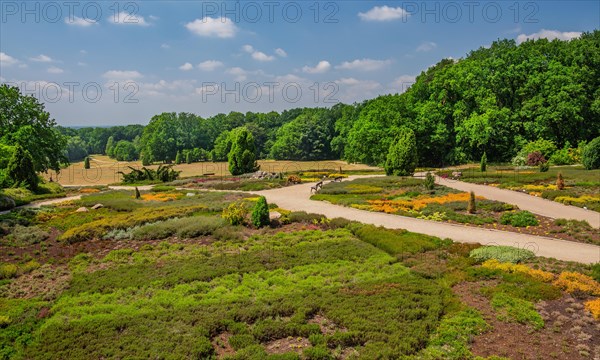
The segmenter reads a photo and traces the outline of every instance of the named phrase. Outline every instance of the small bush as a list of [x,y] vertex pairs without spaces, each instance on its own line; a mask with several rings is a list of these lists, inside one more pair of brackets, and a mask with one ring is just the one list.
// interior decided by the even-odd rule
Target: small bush
[[43,230],[36,226],[26,226],[16,225],[7,239],[13,242],[18,246],[24,246],[36,244],[44,241],[50,237],[49,233]]
[[565,183],[561,172],[559,172],[557,176],[556,186],[557,190],[563,190],[565,186]]
[[290,184],[300,184],[302,181],[300,177],[296,175],[290,175],[289,177],[288,175],[287,182]]
[[425,179],[424,185],[427,190],[433,190],[435,187],[435,179],[431,172],[427,172]]
[[537,219],[534,214],[533,214],[528,211],[520,211],[516,212],[508,212],[503,214],[500,219],[500,223],[504,225],[509,225],[517,227],[537,226],[539,223]]
[[545,163],[541,163],[539,166],[539,171],[543,173],[546,172],[548,172],[550,167],[548,163],[546,161]]
[[475,195],[473,191],[470,192],[470,193],[468,205],[467,210],[469,214],[473,214],[476,213],[476,208]]
[[173,186],[161,185],[156,185],[158,186],[154,186],[151,190],[153,192],[166,192],[175,190],[177,189]]
[[591,295],[600,296],[600,284],[591,277],[586,275],[575,272],[571,272],[565,271],[560,274],[558,278],[554,283],[554,285],[570,293],[583,293]]
[[487,260],[494,259],[500,262],[504,262],[519,263],[534,258],[535,254],[529,250],[516,248],[508,246],[485,246],[475,249],[470,252],[469,256],[478,262],[483,262]]
[[317,347],[312,347],[304,349],[303,354],[305,359],[308,360],[333,360],[334,358],[333,356],[329,354],[328,350],[325,347],[321,346],[315,346]]
[[243,202],[236,202],[231,204],[223,210],[222,217],[226,220],[232,225],[242,225],[245,223],[246,217],[248,213],[248,210],[246,206]]
[[526,164],[529,166],[538,166],[544,163],[546,163],[546,159],[545,158],[540,152],[536,151],[533,152],[527,155],[527,159]]
[[17,276],[18,267],[16,265],[12,264],[1,264],[0,267],[0,279],[8,279],[13,278]]
[[251,335],[243,334],[239,334],[241,335],[232,335],[229,339],[229,343],[232,347],[236,351],[247,347],[251,345],[255,345],[257,342],[255,338]]
[[585,168],[589,170],[596,169],[600,169],[600,137],[597,137],[587,144],[583,151],[582,156],[582,162]]
[[481,158],[480,167],[480,171],[482,172],[486,172],[487,168],[487,156],[485,152],[484,152]]
[[269,214],[269,210],[265,196],[261,196],[256,203],[253,209],[251,217],[252,223],[256,228],[260,228],[269,225],[270,221]]
[[496,293],[491,300],[491,304],[493,308],[500,312],[498,316],[499,320],[508,321],[513,320],[522,324],[530,324],[536,331],[544,327],[544,322],[540,314],[536,311],[533,302],[512,297],[503,293]]
[[600,283],[600,263],[597,263],[591,266],[591,275],[593,279]]

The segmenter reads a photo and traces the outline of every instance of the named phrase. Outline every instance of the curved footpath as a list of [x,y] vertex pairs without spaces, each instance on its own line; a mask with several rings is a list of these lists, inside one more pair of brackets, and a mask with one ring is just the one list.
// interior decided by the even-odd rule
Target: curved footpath
[[[532,250],[538,256],[550,257],[562,260],[579,262],[588,264],[600,262],[600,246],[555,239],[531,235],[444,223],[383,213],[373,212],[335,205],[326,202],[310,200],[310,188],[314,184],[302,184],[284,188],[253,192],[255,194],[265,196],[268,202],[277,204],[281,208],[294,211],[303,211],[325,215],[330,218],[339,217],[393,229],[404,229],[413,232],[451,239],[459,242],[478,243],[492,245],[505,245]],[[350,180],[358,177],[353,175]]]
[[[516,205],[522,210],[527,210],[533,213],[555,219],[562,218],[587,221],[593,227],[600,228],[600,213],[574,206],[566,205],[553,201],[523,193],[517,191],[502,189],[486,185],[481,185],[443,178],[436,176],[436,183],[442,185],[458,190],[467,192],[472,191],[477,195],[485,197],[487,199],[494,200]],[[425,176],[422,172],[414,176]]]

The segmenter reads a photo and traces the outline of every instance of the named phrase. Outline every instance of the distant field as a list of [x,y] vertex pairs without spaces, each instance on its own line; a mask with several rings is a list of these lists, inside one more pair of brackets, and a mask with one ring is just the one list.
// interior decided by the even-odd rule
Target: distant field
[[[140,161],[132,162],[119,162],[106,156],[92,156],[91,165],[91,169],[85,170],[83,162],[72,163],[68,168],[62,170],[58,176],[53,172],[43,176],[48,179],[51,177],[54,181],[58,181],[61,185],[82,185],[86,186],[105,185],[120,182],[122,178],[118,171],[129,172],[128,166],[140,168],[143,166]],[[261,170],[271,172],[294,172],[310,170],[332,169],[347,171],[374,170],[381,170],[378,168],[360,164],[349,164],[343,161],[336,160],[330,161],[282,161],[262,160],[258,162],[261,167]],[[209,173],[213,173],[218,176],[225,176],[230,175],[227,162],[214,163],[212,162],[201,162],[203,163],[184,164],[176,165],[174,168],[181,171],[181,177],[199,176]],[[150,167],[155,169],[159,165],[155,165]]]

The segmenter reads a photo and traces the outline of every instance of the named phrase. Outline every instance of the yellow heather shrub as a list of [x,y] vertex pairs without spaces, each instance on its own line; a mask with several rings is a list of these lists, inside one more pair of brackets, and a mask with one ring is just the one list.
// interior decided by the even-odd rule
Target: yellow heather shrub
[[570,293],[577,292],[583,292],[592,295],[600,296],[600,283],[597,282],[592,278],[586,275],[575,272],[562,272],[554,283],[557,286],[566,291]]
[[[390,213],[394,213],[400,210],[406,211],[413,210],[419,211],[424,208],[429,204],[433,203],[442,204],[452,202],[469,202],[470,193],[465,192],[463,193],[453,193],[435,197],[431,197],[426,195],[420,196],[418,198],[410,200],[369,200],[368,202],[371,206],[371,211],[376,211]],[[478,195],[476,198],[480,200],[485,199]]]
[[526,274],[534,278],[544,282],[550,282],[554,280],[554,274],[542,270],[534,269],[522,264],[502,263],[495,259],[491,259],[484,262],[482,266],[489,269],[496,269],[507,272],[512,273],[521,273]]
[[585,304],[585,308],[592,313],[593,317],[597,320],[600,320],[600,299],[594,299],[596,300],[587,301]]

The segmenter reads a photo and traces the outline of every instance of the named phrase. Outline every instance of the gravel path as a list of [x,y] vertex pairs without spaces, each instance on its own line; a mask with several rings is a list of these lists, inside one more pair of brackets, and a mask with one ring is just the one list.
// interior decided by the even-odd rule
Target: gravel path
[[[265,196],[268,202],[276,204],[282,208],[294,211],[303,211],[321,214],[331,218],[339,217],[393,229],[404,229],[413,232],[451,239],[460,242],[466,242],[496,245],[505,245],[532,250],[538,256],[551,257],[562,260],[579,262],[588,264],[600,262],[600,247],[588,244],[572,242],[524,234],[486,229],[425,220],[389,214],[360,210],[331,204],[326,202],[310,200],[310,187],[314,185],[311,183],[292,186],[284,188],[254,192],[256,194]],[[351,176],[348,180],[358,178],[361,176]]]

